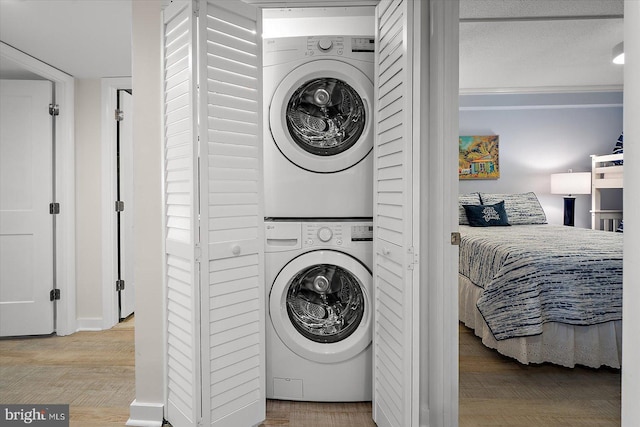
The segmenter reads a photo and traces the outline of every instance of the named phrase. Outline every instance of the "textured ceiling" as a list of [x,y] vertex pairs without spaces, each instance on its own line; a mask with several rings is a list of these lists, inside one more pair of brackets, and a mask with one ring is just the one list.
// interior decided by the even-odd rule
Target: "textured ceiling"
[[623,67],[611,64],[612,48],[623,39],[623,0],[460,0],[460,87],[462,92],[495,92],[621,89],[623,80]]
[[[460,87],[463,92],[487,92],[523,90],[555,90],[605,88],[621,88],[623,67],[611,65],[611,49],[623,38],[623,0],[460,0]],[[0,0],[0,40],[41,60],[77,78],[131,76],[131,0]],[[265,6],[319,5],[311,0],[247,0]],[[5,59],[1,59],[0,74],[4,77],[20,73]],[[372,4],[371,0],[340,0],[340,5],[353,4]],[[335,4],[338,0],[330,0],[325,6]]]

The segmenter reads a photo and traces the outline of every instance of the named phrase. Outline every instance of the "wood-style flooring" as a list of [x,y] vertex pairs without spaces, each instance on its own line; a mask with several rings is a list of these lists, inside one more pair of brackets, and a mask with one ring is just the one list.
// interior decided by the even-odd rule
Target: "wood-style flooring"
[[97,427],[124,426],[129,417],[129,406],[135,397],[134,338],[134,320],[130,319],[109,330],[96,332],[80,332],[67,336],[32,337],[0,340],[0,402],[7,404],[70,404],[70,426]]
[[460,427],[527,427],[531,426],[560,427],[620,427],[621,376],[620,370],[605,368],[596,369],[580,367],[570,369],[549,364],[533,365],[523,365],[483,346],[470,329],[460,325],[459,378],[460,391],[459,422]]
[[[611,369],[565,368],[550,365],[525,366],[485,348],[469,329],[460,326],[460,427],[597,427],[616,427],[620,425],[620,371]],[[129,416],[129,406],[135,397],[134,384],[134,323],[133,318],[107,331],[95,332],[81,332],[65,337],[0,339],[0,402],[25,404],[56,403],[70,403],[71,426],[94,427],[124,426]],[[267,418],[261,426],[316,427],[354,427],[373,426],[370,403],[323,403],[271,401],[267,401]]]

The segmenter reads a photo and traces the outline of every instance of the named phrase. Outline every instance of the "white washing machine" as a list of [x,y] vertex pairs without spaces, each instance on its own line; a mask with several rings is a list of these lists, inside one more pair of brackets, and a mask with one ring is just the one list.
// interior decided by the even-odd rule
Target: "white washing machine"
[[332,36],[264,39],[264,152],[265,216],[288,218],[340,218],[371,217],[373,202],[372,150],[373,146],[373,101],[374,37]]
[[343,401],[370,401],[372,394],[372,352],[371,348],[373,303],[372,278],[372,222],[360,220],[333,222],[267,220],[265,224],[266,238],[265,256],[267,288],[266,305],[268,316],[266,328],[266,398],[292,400],[345,402]]

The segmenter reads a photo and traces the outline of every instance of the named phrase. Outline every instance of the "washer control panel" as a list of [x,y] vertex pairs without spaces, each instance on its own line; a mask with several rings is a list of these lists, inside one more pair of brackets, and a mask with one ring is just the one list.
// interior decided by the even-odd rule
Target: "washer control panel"
[[327,53],[332,52],[333,54],[342,55],[344,52],[345,43],[344,42],[344,37],[326,36],[316,37],[318,36],[307,37],[307,55],[310,56],[321,53]]
[[373,240],[373,225],[369,222],[338,223],[330,222],[302,222],[302,247],[326,246],[349,247],[355,242],[365,242]]

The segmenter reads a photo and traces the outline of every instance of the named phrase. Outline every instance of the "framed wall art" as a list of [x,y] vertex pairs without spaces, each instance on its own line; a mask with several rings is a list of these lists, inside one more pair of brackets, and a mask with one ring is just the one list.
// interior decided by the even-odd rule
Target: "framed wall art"
[[499,135],[486,135],[482,136],[459,136],[459,179],[464,180],[498,179],[500,175],[499,162]]

